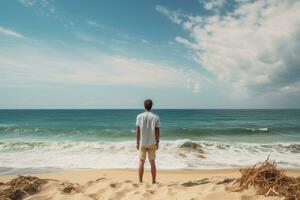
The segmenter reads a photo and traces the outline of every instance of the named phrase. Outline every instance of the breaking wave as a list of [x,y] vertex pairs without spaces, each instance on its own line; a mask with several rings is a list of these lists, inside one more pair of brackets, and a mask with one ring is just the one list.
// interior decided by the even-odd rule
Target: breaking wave
[[[136,168],[138,157],[134,141],[112,142],[108,142],[66,141],[8,141],[0,141],[0,168],[60,168],[64,169],[87,168]],[[300,143],[239,143],[183,140],[175,140],[173,141],[162,141],[157,156],[157,164],[159,168],[168,169],[222,168],[248,166],[254,164],[267,158],[270,153],[270,159],[276,159],[280,166],[285,167],[300,167]]]

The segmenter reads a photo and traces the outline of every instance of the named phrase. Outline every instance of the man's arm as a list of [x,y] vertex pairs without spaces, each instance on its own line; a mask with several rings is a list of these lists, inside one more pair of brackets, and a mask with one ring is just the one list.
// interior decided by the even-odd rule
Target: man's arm
[[136,126],[136,146],[137,150],[139,150],[140,142],[140,127],[138,126]]
[[155,129],[155,136],[157,148],[157,150],[159,146],[160,134],[160,129],[161,128],[157,127]]

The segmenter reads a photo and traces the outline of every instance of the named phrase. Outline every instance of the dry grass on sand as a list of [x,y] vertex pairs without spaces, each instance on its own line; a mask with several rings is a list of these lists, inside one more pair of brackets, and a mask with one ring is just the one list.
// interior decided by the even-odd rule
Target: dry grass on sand
[[240,170],[241,174],[241,178],[237,179],[235,187],[233,186],[231,191],[241,191],[249,188],[250,187],[254,187],[258,195],[273,196],[279,196],[283,197],[288,200],[300,200],[300,177],[294,178],[296,177],[290,177],[286,175],[284,170],[277,168],[275,161],[271,162],[268,159],[259,165],[255,165],[249,168]]

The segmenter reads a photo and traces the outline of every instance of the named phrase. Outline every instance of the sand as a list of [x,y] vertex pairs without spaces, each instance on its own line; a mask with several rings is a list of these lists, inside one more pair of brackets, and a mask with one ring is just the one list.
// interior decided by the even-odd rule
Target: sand
[[[262,195],[256,195],[254,188],[241,192],[231,192],[226,189],[231,186],[233,182],[228,183],[222,181],[232,179],[240,176],[238,169],[202,170],[158,170],[158,184],[151,184],[151,173],[147,170],[145,171],[144,182],[140,184],[137,180],[137,171],[130,169],[83,169],[85,170],[68,171],[55,173],[35,174],[33,175],[42,178],[53,179],[43,186],[41,191],[37,194],[25,198],[28,200],[76,200],[115,199],[127,199],[131,200],[154,199],[159,199],[202,200],[232,200],[239,199],[243,200],[266,199],[283,199],[278,197],[266,197]],[[300,168],[293,170],[287,170],[287,174],[291,176],[300,176]],[[17,176],[0,176],[0,182],[6,182]],[[74,188],[70,191],[64,189],[69,187]]]

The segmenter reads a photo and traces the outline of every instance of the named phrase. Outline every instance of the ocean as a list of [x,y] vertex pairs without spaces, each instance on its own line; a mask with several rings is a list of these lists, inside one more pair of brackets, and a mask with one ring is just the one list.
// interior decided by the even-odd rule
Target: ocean
[[[26,110],[0,110],[0,174],[15,174],[87,168],[137,168],[138,162],[138,153],[135,147],[135,125],[136,115],[144,111],[135,109],[112,110],[108,109],[82,110],[61,109],[55,110]],[[160,147],[157,153],[157,165],[159,169],[194,169],[242,167],[251,165],[264,160],[269,156],[271,160],[276,160],[279,166],[287,168],[300,168],[300,109],[261,110],[181,109],[161,109],[152,111],[160,116],[161,122],[161,140]]]

